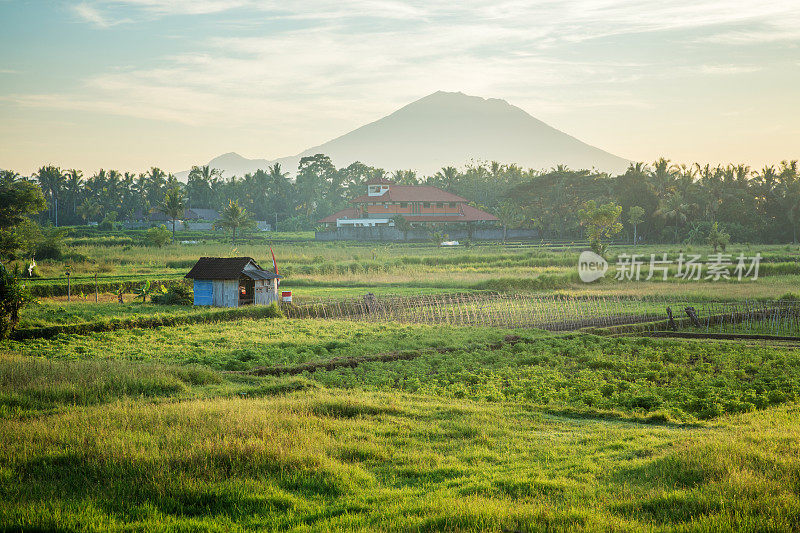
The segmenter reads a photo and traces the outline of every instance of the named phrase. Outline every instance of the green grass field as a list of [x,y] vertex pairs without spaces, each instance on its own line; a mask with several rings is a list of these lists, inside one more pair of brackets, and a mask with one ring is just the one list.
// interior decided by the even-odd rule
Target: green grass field
[[[0,359],[0,466],[0,524],[10,527],[116,530],[244,529],[393,530],[683,529],[697,531],[739,528],[793,530],[800,522],[800,507],[794,482],[800,470],[796,449],[800,358],[795,350],[737,344],[601,338],[588,335],[310,320],[271,319],[104,333],[5,344]],[[293,375],[259,377],[246,373],[255,368],[401,351],[416,357]]]
[[[64,326],[104,326],[0,342],[0,531],[795,531],[800,529],[800,352],[792,345],[589,335],[585,333],[373,321],[267,318],[248,309],[211,316],[222,311],[127,301],[120,305],[109,292],[101,292],[99,304],[88,293],[42,297],[21,314],[21,332]],[[574,278],[578,251],[508,249],[488,245],[455,250],[422,245],[378,246],[274,243],[287,276],[285,283],[300,301],[378,294],[405,295],[501,290],[609,298],[649,296],[653,302],[764,299],[795,292],[800,275],[785,265],[797,259],[798,247],[764,247],[769,272],[754,283],[602,282],[585,286]],[[40,262],[43,277],[68,267],[85,276],[102,265],[107,275],[161,279],[183,276],[197,255],[228,255],[234,252],[218,242],[151,251],[126,244],[103,246],[94,241],[74,247],[86,259],[73,264]],[[264,246],[242,246],[236,253],[266,259]],[[148,327],[104,328],[110,324],[135,320]]]

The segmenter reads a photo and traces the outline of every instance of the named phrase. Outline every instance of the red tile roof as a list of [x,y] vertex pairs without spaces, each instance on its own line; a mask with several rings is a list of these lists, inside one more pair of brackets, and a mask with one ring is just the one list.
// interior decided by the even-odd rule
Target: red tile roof
[[[461,210],[463,214],[455,215],[422,215],[402,214],[410,223],[419,222],[460,222],[483,221],[498,221],[498,218],[491,214],[462,203]],[[359,216],[357,212],[354,208],[349,208],[330,215],[318,221],[318,223],[334,223],[341,218],[351,218]],[[385,218],[391,218],[396,214],[386,213]]]
[[462,215],[405,215],[406,220],[412,223],[417,222],[460,222],[483,221],[498,221],[499,219],[493,215],[463,203],[462,208]]
[[351,218],[357,216],[357,210],[354,208],[348,208],[337,212],[317,221],[319,223],[336,223],[338,219],[343,218]]
[[387,192],[379,196],[362,195],[352,200],[353,203],[371,202],[392,201],[411,202],[409,201],[430,202],[460,202],[467,203],[466,199],[432,186],[413,186],[392,185]]

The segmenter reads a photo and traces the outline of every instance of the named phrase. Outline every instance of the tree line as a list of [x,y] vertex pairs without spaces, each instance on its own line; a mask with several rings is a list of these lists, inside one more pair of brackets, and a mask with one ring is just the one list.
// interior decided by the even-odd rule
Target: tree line
[[744,165],[678,165],[662,158],[652,164],[632,163],[625,172],[616,176],[591,170],[574,170],[561,166],[545,171],[525,169],[514,164],[472,163],[462,168],[444,167],[432,175],[422,176],[413,170],[386,171],[357,162],[338,169],[327,155],[319,154],[302,158],[293,178],[278,164],[246,175],[225,177],[219,170],[205,166],[192,167],[186,184],[156,167],[140,174],[103,169],[86,178],[77,170],[63,170],[48,164],[27,178],[6,170],[4,176],[40,185],[47,207],[38,215],[40,224],[70,225],[138,218],[152,211],[161,210],[169,198],[184,208],[205,208],[223,212],[233,204],[258,220],[278,221],[279,230],[313,229],[317,220],[349,206],[351,199],[364,194],[366,182],[374,178],[388,178],[405,185],[430,184],[467,198],[475,206],[497,215],[504,227],[526,227],[538,229],[543,239],[564,241],[588,238],[586,225],[580,214],[591,200],[597,205],[612,204],[621,208],[619,217],[625,239],[652,242],[681,242],[707,235],[715,223],[738,242],[797,242],[800,219],[800,179],[797,161],[785,161],[756,170]]

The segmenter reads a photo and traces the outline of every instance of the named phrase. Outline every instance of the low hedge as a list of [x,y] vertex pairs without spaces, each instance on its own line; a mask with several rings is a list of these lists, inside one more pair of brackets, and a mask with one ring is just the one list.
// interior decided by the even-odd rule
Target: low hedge
[[[67,288],[66,279],[62,282],[56,283],[29,283],[30,293],[35,297],[45,297],[66,296],[68,292]],[[121,284],[125,293],[129,293],[142,287],[146,280],[145,279],[135,280],[98,282],[97,288],[100,293],[116,293]],[[87,294],[93,294],[95,290],[95,285],[93,281],[90,282],[80,282],[71,284],[71,294],[76,295],[80,293]],[[151,280],[151,288],[155,291],[160,291],[162,286],[170,287],[171,285],[184,282],[183,278],[171,279]]]
[[200,323],[209,323],[243,319],[275,318],[282,316],[280,308],[275,304],[267,306],[255,306],[243,308],[219,309],[212,309],[191,315],[161,315],[120,319],[113,319],[83,323],[18,329],[11,334],[11,338],[15,340],[23,340],[35,338],[50,338],[62,334],[85,335],[97,332],[106,332],[124,329],[151,328]]

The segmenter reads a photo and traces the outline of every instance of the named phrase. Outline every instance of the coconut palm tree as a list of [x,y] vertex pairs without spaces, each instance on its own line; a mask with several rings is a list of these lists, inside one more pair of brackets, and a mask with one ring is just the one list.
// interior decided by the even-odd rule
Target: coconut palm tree
[[792,233],[793,243],[797,245],[797,228],[800,223],[800,181],[794,181],[784,185],[783,193],[784,197],[784,203],[787,218],[792,227]]
[[455,167],[451,166],[443,167],[443,168],[434,175],[431,180],[433,184],[445,189],[451,189],[455,184],[459,177],[459,172]]
[[244,230],[256,226],[254,222],[245,208],[240,206],[236,201],[231,200],[221,213],[221,218],[214,223],[215,229],[220,228],[228,229],[232,230],[232,243],[235,244],[237,230]]
[[76,212],[83,220],[85,223],[90,221],[98,216],[102,210],[101,205],[96,201],[86,197],[81,204],[77,207]]
[[660,203],[659,207],[655,214],[667,220],[674,219],[675,229],[675,242],[678,243],[678,231],[679,225],[687,220],[688,216],[689,206],[684,201],[681,195],[676,192],[671,195]]
[[80,170],[72,169],[65,173],[66,182],[65,185],[65,192],[66,190],[68,200],[71,204],[71,210],[74,217],[77,213],[77,208],[79,201],[81,190],[81,184],[83,175]]
[[507,201],[500,204],[495,210],[495,214],[502,225],[503,229],[503,241],[505,244],[507,237],[507,232],[510,226],[514,226],[522,222],[521,210],[510,202]]
[[670,192],[674,187],[675,177],[679,170],[675,166],[671,164],[670,160],[664,158],[660,158],[653,163],[653,168],[650,174],[650,180],[657,195],[662,198]]
[[289,173],[283,171],[280,163],[275,163],[268,168],[268,188],[270,195],[268,199],[269,212],[275,215],[276,231],[277,229],[277,219],[278,215],[285,215],[291,209],[292,193],[293,184],[288,177]]
[[36,175],[42,189],[45,194],[49,199],[50,216],[54,219],[54,225],[58,227],[58,208],[59,194],[62,188],[64,176],[60,168],[51,165],[40,167]]
[[11,170],[0,170],[0,187],[9,186],[19,179],[20,177],[19,173]]
[[185,209],[185,205],[183,196],[179,188],[173,187],[167,191],[163,202],[159,205],[158,210],[166,215],[172,222],[172,242],[175,243],[175,237],[176,219],[180,218],[183,214]]

